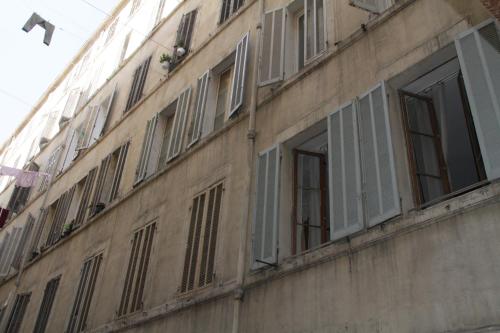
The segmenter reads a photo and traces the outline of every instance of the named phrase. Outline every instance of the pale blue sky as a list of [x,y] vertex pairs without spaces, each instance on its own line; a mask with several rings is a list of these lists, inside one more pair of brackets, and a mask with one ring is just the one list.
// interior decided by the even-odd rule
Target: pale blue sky
[[[80,48],[105,18],[104,14],[91,7],[82,0],[0,0],[2,9],[0,13],[0,33],[2,44],[0,48],[0,110],[2,117],[0,123],[0,145],[4,142],[20,123],[42,95],[50,84],[63,70]],[[50,46],[43,44],[44,29],[36,27],[29,33],[22,31],[22,27],[34,11],[56,26]],[[87,0],[92,4],[110,14],[119,0]]]

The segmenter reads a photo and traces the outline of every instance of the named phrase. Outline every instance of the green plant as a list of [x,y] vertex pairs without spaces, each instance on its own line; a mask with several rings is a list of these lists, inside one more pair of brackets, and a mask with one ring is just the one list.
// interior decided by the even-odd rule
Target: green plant
[[171,62],[172,59],[171,55],[163,53],[160,58],[160,63],[169,62]]

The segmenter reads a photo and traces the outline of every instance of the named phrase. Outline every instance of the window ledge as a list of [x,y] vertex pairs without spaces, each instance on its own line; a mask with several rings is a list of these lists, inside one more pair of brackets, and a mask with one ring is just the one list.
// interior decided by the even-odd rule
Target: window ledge
[[391,239],[423,229],[437,223],[448,221],[455,216],[470,212],[476,209],[500,203],[500,179],[485,186],[439,203],[424,210],[413,210],[388,220],[376,226],[365,229],[342,239],[325,243],[319,247],[281,260],[276,268],[264,267],[254,271],[250,271],[247,275],[247,282],[245,289],[252,288],[262,284],[269,280],[273,280],[297,272],[359,252]]

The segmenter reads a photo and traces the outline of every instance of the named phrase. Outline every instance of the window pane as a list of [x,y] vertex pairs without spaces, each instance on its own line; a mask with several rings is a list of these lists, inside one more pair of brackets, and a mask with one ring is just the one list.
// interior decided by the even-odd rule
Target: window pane
[[215,131],[223,127],[228,100],[230,83],[231,75],[231,71],[230,69],[221,74],[219,81],[219,87],[217,95],[216,113],[215,114],[214,131]]

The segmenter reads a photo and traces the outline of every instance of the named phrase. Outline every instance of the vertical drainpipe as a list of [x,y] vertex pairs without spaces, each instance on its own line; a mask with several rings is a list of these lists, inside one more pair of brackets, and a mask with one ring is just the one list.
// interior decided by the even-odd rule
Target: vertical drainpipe
[[240,228],[240,244],[238,253],[237,274],[236,280],[237,286],[234,297],[234,303],[232,327],[232,333],[239,333],[241,309],[244,293],[243,289],[245,274],[245,264],[249,225],[251,225],[251,217],[252,177],[255,164],[256,115],[258,99],[258,70],[261,56],[260,52],[262,27],[263,18],[265,5],[264,0],[258,0],[259,20],[256,27],[256,38],[253,67],[253,83],[249,114],[249,119],[247,136],[248,140],[248,154],[247,159],[248,163],[247,188],[247,210],[246,215],[242,220]]

